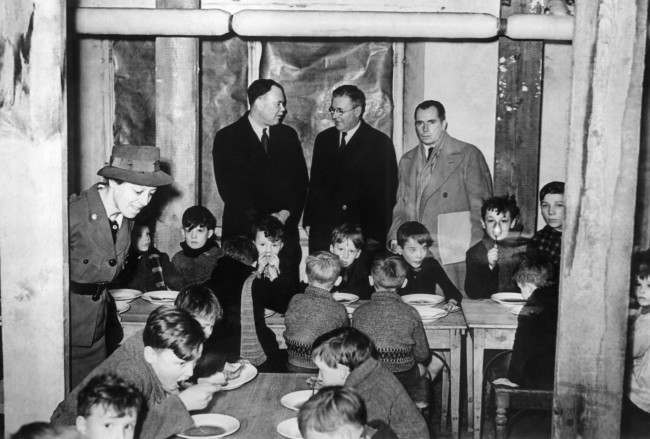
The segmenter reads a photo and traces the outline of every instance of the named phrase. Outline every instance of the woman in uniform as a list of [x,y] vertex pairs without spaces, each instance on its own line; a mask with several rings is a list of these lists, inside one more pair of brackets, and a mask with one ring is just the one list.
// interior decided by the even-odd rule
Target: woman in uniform
[[107,284],[115,278],[122,268],[129,248],[133,218],[147,205],[158,187],[171,184],[173,180],[171,176],[160,170],[159,163],[160,153],[158,148],[151,146],[129,146],[114,146],[109,164],[98,171],[98,175],[105,177],[105,182],[96,184],[70,199],[69,206],[70,309],[70,343],[71,347],[70,366],[71,376],[70,384],[72,389],[96,366],[107,357],[106,322],[117,322],[117,316],[107,291]]

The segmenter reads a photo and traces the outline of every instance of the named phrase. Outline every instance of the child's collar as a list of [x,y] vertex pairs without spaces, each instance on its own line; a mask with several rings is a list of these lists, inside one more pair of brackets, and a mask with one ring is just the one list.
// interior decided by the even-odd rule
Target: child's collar
[[216,242],[213,237],[208,239],[202,247],[198,249],[191,249],[184,240],[180,243],[181,249],[182,247],[183,254],[189,257],[197,257],[212,248],[216,246]]

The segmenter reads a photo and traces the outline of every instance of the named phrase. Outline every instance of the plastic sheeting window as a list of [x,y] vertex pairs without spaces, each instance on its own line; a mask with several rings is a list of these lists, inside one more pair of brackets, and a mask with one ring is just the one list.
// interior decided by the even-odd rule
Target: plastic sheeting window
[[[393,53],[391,43],[338,41],[334,42],[290,41],[264,42],[259,69],[260,77],[272,78],[284,86],[287,98],[288,114],[284,122],[298,131],[308,165],[310,165],[314,140],[318,133],[332,125],[328,110],[331,100],[331,92],[341,84],[354,84],[364,91],[366,98],[365,120],[388,135],[392,135],[393,117],[392,87],[393,71]],[[215,132],[238,119],[247,110],[246,91],[248,80],[248,47],[246,42],[236,37],[227,39],[203,40],[201,46],[201,68],[200,73],[201,101],[200,191],[201,203],[213,211],[220,224],[223,205],[217,190],[213,172],[212,145]],[[115,67],[115,95],[116,109],[114,125],[115,144],[155,144],[155,46],[153,40],[121,40],[114,43],[113,52]]]

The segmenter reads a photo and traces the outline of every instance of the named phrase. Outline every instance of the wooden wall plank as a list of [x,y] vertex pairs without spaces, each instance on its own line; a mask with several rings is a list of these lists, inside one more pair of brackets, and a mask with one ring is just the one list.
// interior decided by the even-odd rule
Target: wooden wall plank
[[[181,229],[181,220],[184,209],[198,203],[199,171],[199,38],[156,38],[155,46],[156,68],[156,144],[161,150],[162,161],[166,162],[175,181],[171,188],[165,188],[156,200],[161,203],[165,203],[157,223],[156,240],[157,247],[171,256],[180,249],[178,243],[182,240]],[[200,8],[200,0],[157,0],[157,7],[178,8]]]
[[66,30],[66,0],[5,0],[0,8],[0,43],[3,56],[0,73],[0,161],[4,169],[0,173],[0,268],[2,312],[2,341],[4,384],[4,431],[12,432],[25,422],[47,419],[65,393],[67,372],[68,308],[67,288],[68,280],[67,212],[67,144],[65,56]]
[[[542,78],[544,54],[542,41],[513,41],[505,37],[500,37],[499,42],[495,142],[494,191],[495,195],[514,194],[521,210],[521,223],[525,233],[534,233],[537,214],[537,194],[541,124]],[[506,18],[510,15],[529,12],[529,0],[513,0],[510,4],[501,8],[501,18]]]
[[573,76],[569,149],[565,198],[566,208],[562,250],[560,308],[558,331],[553,418],[553,437],[619,438],[627,323],[631,255],[640,135],[640,121],[648,0],[612,0],[607,2],[576,1],[576,26],[573,47]]

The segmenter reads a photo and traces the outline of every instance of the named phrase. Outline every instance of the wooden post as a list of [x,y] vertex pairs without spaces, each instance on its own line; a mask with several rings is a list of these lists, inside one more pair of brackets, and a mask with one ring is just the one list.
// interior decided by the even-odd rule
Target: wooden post
[[66,0],[4,0],[0,9],[0,41],[2,57],[0,76],[0,187],[0,273],[2,297],[2,343],[4,382],[4,424],[6,432],[13,432],[24,423],[36,420],[47,420],[58,402],[64,398],[67,377],[68,303],[67,293],[68,273],[66,162],[67,158],[65,50],[66,40]]
[[113,144],[113,125],[115,117],[115,95],[114,72],[112,60],[112,41],[82,38],[78,41],[79,53],[79,84],[77,109],[78,113],[76,126],[78,131],[78,155],[73,163],[80,173],[79,187],[70,189],[76,193],[89,187],[102,178],[97,176],[97,171],[109,160]]
[[[158,219],[156,239],[156,244],[160,250],[172,255],[178,250],[181,239],[181,219],[184,209],[198,203],[199,175],[198,167],[199,159],[199,75],[199,40],[195,38],[156,38],[155,46],[156,104],[156,144],[161,150],[162,160],[168,165],[175,182],[170,190],[164,190],[164,195],[158,200],[169,200]],[[161,8],[200,8],[200,0],[157,0],[156,5]]]
[[573,76],[569,147],[565,199],[566,208],[562,250],[560,308],[558,331],[553,419],[553,437],[613,438],[619,436],[627,321],[630,268],[640,135],[641,104],[648,0],[614,0],[607,2],[576,1],[576,22],[573,46]]
[[[499,42],[495,146],[494,187],[495,195],[515,194],[521,213],[521,222],[526,233],[534,233],[537,214],[537,198],[541,117],[543,57],[543,41],[517,41],[504,37],[499,37]],[[529,12],[529,0],[514,0],[501,8],[501,17],[506,18],[510,15]]]

